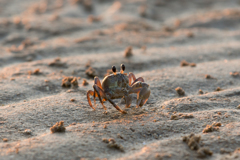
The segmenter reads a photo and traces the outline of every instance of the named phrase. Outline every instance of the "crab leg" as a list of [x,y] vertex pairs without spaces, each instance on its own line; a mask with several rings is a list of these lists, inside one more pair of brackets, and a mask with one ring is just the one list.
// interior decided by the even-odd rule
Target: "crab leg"
[[110,96],[107,96],[101,88],[100,88],[95,84],[93,87],[98,96],[101,103],[104,109],[106,110],[105,104],[104,106],[102,99],[101,98],[101,97],[109,101],[116,109],[122,113],[126,114],[126,112],[120,109],[109,97]]
[[94,92],[90,90],[87,92],[87,96],[88,102],[91,108],[93,108],[95,111],[95,109],[92,104],[90,99],[90,95],[93,96],[94,94]]
[[120,109],[107,95],[106,98],[118,111],[119,111],[124,114],[128,113],[127,112]]
[[97,93],[100,101],[103,106],[104,109],[106,110],[105,104],[104,106],[102,99],[101,98],[101,97],[109,101],[116,109],[122,113],[126,114],[126,112],[120,109],[109,97],[109,96],[106,95],[103,90],[96,85],[92,86],[94,87],[94,89]]
[[135,75],[131,72],[130,72],[128,76],[129,80],[129,85],[133,84],[132,83],[132,78],[134,82],[136,79]]
[[[128,76],[129,80],[129,85],[131,86],[138,81],[144,82],[144,79],[141,77],[140,77],[136,79],[135,75],[131,72],[130,72]],[[133,82],[132,84],[132,80],[133,78]]]
[[144,79],[141,77],[137,78],[131,85],[131,86],[135,84],[135,83],[139,81],[144,82]]
[[[98,77],[96,75],[94,78],[94,85],[96,85],[100,88],[102,89],[101,83]],[[94,105],[96,108],[96,99],[94,98],[98,97],[98,94],[94,88],[94,97],[93,95],[94,99]]]
[[94,84],[96,84],[99,88],[103,89],[101,85],[101,83],[98,77],[96,75],[94,78]]
[[126,96],[124,96],[124,98],[126,105],[125,107],[128,108],[130,107],[132,100],[132,96],[130,95]]
[[[90,99],[90,95],[93,96],[94,100],[94,105],[96,108],[96,97],[98,97],[98,94],[94,88],[94,91],[89,90],[87,93],[87,96],[88,102],[91,108],[93,108],[95,111],[95,109],[92,104]],[[99,79],[96,75],[96,77],[94,77],[94,84],[98,86],[98,87],[102,89],[102,87]]]
[[105,111],[106,109],[105,105],[104,105],[101,97],[105,98],[105,94],[104,91],[95,84],[94,83],[94,87],[93,85],[94,90],[97,94],[99,98],[99,100],[101,103],[104,109]]

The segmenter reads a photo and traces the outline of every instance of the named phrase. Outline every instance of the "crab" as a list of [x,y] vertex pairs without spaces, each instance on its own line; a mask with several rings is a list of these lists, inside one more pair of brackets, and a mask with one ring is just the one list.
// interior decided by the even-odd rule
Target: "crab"
[[113,99],[123,98],[124,99],[126,104],[126,108],[129,108],[131,104],[132,100],[132,96],[129,94],[137,94],[137,98],[136,107],[142,107],[147,101],[149,97],[151,92],[148,84],[144,82],[144,80],[142,77],[136,78],[134,74],[130,72],[128,75],[124,72],[125,68],[125,64],[121,64],[121,71],[117,73],[116,71],[116,67],[112,65],[112,69],[113,73],[105,77],[101,83],[98,77],[96,75],[94,78],[94,83],[93,87],[94,91],[90,90],[87,92],[87,96],[88,102],[91,108],[95,109],[92,104],[89,96],[93,96],[94,100],[94,105],[96,108],[96,102],[95,98],[98,97],[105,111],[106,107],[103,103],[104,101],[108,101],[119,111],[124,114],[127,112],[123,110],[117,105],[113,102]]

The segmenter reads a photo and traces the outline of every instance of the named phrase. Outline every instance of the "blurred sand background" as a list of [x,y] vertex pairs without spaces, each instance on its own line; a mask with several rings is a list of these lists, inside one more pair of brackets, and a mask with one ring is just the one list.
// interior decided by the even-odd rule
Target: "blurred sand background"
[[[240,2],[236,0],[125,0],[118,1],[108,0],[77,1],[73,0],[0,0],[0,106],[0,159],[74,159],[143,159],[189,159],[240,159],[240,127],[240,61]],[[104,103],[107,107],[107,113],[105,113],[99,102],[95,112],[88,104],[86,96],[87,91],[92,89],[93,79],[84,72],[90,65],[94,70],[93,75],[98,75],[102,81],[109,68],[114,64],[118,70],[121,63],[125,64],[127,72],[132,72],[138,77],[143,77],[150,86],[151,95],[147,103],[141,108],[135,108],[136,95],[130,108],[126,109],[120,99],[114,101],[129,114],[121,114],[108,102]],[[202,136],[198,146],[210,149],[213,155],[206,155],[195,150],[191,150],[181,138],[192,133]],[[79,85],[77,89],[65,88],[61,87],[62,79],[67,76],[77,77]],[[67,129],[65,133],[50,133],[50,127],[62,120]],[[114,139],[120,148],[109,147],[104,141],[110,138]],[[124,57],[124,49],[132,45],[132,56],[128,58]],[[185,92],[185,96],[179,96],[176,91],[176,87],[181,87]],[[204,128],[215,123],[222,123],[216,127],[211,125],[208,133],[203,133]],[[182,60],[192,63],[191,66],[180,66]],[[82,85],[82,79],[86,79],[89,85]],[[198,94],[200,88],[203,94]]]

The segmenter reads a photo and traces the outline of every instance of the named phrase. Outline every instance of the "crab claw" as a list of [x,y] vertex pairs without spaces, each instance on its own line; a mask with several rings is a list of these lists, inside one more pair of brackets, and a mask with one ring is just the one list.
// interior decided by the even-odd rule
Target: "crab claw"
[[147,101],[149,97],[151,92],[149,88],[149,85],[143,82],[140,82],[142,87],[139,93],[138,94],[136,106],[138,109],[139,105],[141,108]]
[[129,94],[136,93],[137,93],[138,97],[137,95],[137,101],[136,106],[138,109],[139,105],[141,108],[147,101],[149,97],[151,92],[148,84],[144,82],[140,81],[135,81],[137,82],[133,83],[129,92]]

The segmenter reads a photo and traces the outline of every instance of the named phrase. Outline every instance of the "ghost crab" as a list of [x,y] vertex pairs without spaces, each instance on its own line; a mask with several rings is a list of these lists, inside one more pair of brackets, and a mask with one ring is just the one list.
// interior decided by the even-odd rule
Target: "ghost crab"
[[[136,93],[137,95],[137,100],[136,107],[142,107],[147,101],[150,95],[150,91],[149,86],[146,82],[145,84],[143,77],[136,78],[134,74],[130,72],[128,75],[124,72],[125,68],[124,64],[121,64],[121,71],[117,73],[116,72],[116,67],[112,65],[112,69],[113,73],[107,76],[103,79],[102,84],[97,76],[94,77],[94,83],[93,87],[94,91],[90,90],[87,92],[87,96],[88,102],[91,108],[95,109],[92,104],[90,99],[90,95],[94,97],[94,105],[96,108],[96,103],[95,98],[98,97],[104,109],[106,110],[106,106],[102,103],[105,101],[109,101],[116,109],[122,113],[126,113],[127,112],[122,110],[111,100],[114,99],[122,98],[124,99],[126,104],[126,108],[130,107],[132,100],[132,98],[130,94]],[[133,78],[133,83],[132,81]]]

